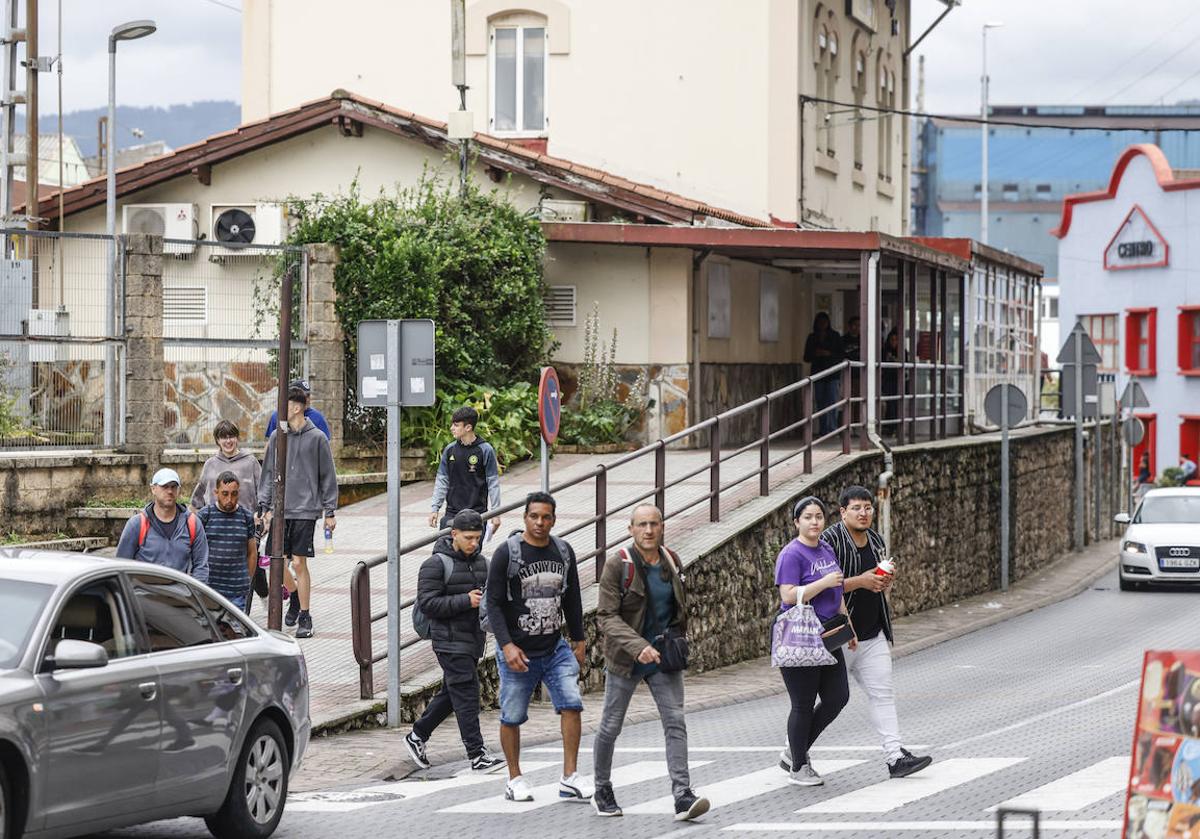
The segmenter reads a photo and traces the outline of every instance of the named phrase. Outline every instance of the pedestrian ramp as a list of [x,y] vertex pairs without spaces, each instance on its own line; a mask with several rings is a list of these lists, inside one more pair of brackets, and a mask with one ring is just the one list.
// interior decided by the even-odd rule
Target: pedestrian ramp
[[[696,792],[710,799],[713,809],[705,821],[719,830],[747,835],[781,832],[808,834],[882,831],[877,835],[899,835],[937,831],[967,835],[995,830],[994,812],[998,807],[1035,808],[1046,814],[1041,828],[1075,834],[1119,829],[1119,797],[1127,785],[1130,757],[1114,755],[1056,777],[1042,755],[1035,758],[986,756],[939,759],[926,770],[904,779],[877,780],[882,765],[877,757],[848,757],[872,747],[814,747],[813,766],[827,781],[821,788],[791,787],[787,774],[776,765],[777,747],[727,747],[691,750],[706,759],[689,760]],[[559,747],[530,749],[521,769],[533,785],[533,802],[514,802],[504,799],[505,770],[481,775],[464,770],[453,776],[432,780],[414,778],[353,789],[305,793],[288,797],[288,813],[335,814],[370,807],[416,808],[410,812],[437,813],[451,825],[458,816],[468,825],[478,815],[511,815],[534,812],[551,819],[577,808],[558,797]],[[626,818],[663,817],[674,813],[673,797],[661,794],[669,788],[669,772],[661,747],[616,748],[612,781]],[[749,815],[776,817],[789,814],[777,821],[738,821]],[[590,771],[590,749],[581,749],[581,770]],[[932,807],[946,818],[927,819]],[[1033,787],[1023,780],[1027,778],[1043,782]]]

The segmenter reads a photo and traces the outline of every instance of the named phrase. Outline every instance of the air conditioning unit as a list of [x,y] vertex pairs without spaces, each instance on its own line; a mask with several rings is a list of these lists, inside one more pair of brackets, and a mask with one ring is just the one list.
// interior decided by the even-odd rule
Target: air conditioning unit
[[165,242],[163,248],[164,253],[183,256],[193,253],[196,246],[194,242],[198,237],[197,219],[199,214],[195,204],[123,204],[123,232],[152,234],[175,240],[190,240]]
[[280,204],[264,203],[237,205],[213,205],[211,209],[210,240],[224,246],[212,249],[214,257],[261,257],[270,255],[268,251],[257,248],[246,248],[245,245],[280,245],[286,236],[284,207]]
[[[66,337],[70,335],[70,320],[68,310],[61,309],[28,309],[28,333],[33,336],[41,336]],[[29,361],[34,362],[59,362],[67,359],[67,344],[55,342],[29,342]]]

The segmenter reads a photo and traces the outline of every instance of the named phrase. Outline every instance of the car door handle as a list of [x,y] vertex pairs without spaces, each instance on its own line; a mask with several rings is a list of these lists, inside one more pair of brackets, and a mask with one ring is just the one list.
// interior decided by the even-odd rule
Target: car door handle
[[230,682],[235,685],[240,685],[243,678],[243,668],[229,668],[227,672]]
[[138,685],[141,694],[146,701],[153,700],[157,694],[157,684],[154,682],[145,682]]

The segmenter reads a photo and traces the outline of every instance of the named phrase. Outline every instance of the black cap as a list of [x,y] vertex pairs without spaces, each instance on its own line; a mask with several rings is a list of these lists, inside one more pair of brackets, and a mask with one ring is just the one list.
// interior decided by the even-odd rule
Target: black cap
[[451,524],[451,528],[458,531],[477,532],[483,531],[484,527],[482,517],[477,511],[468,509],[458,512],[454,517]]
[[306,395],[311,394],[311,388],[307,381],[303,379],[296,379],[291,382],[289,386],[289,390],[302,390]]

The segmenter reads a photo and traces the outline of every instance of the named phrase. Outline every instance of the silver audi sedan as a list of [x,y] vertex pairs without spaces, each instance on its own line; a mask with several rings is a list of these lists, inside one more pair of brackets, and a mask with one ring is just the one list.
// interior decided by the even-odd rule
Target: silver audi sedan
[[301,650],[291,637],[258,629],[221,596],[183,574],[144,563],[57,552],[0,550],[0,839],[66,837],[177,816],[200,816],[216,837],[267,837],[273,833],[284,811],[289,779],[299,766],[310,736],[308,673]]

